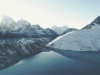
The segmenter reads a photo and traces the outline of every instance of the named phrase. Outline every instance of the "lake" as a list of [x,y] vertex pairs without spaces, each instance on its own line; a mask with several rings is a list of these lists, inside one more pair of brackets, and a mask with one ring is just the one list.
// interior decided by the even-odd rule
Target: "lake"
[[2,70],[0,70],[0,75],[100,75],[100,63],[99,63],[85,59],[72,56],[73,57],[69,56],[71,57],[67,56],[69,57],[65,56],[64,57],[62,53],[62,55],[56,52],[52,51],[48,52],[44,52],[40,53],[28,58],[26,58],[22,60],[16,64],[12,66]]

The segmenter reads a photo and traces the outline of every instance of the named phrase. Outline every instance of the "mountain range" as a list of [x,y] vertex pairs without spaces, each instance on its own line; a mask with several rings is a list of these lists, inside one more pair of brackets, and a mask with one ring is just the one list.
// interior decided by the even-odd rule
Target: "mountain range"
[[11,17],[5,16],[4,15],[0,24],[0,35],[1,37],[0,38],[20,38],[24,37],[22,38],[29,37],[54,37],[58,36],[58,34],[52,30],[48,28],[46,29],[44,29],[38,25],[31,25],[28,21],[24,20],[20,19],[22,20],[18,20],[16,23]]
[[16,63],[22,59],[29,56],[34,55],[41,52],[46,51],[50,51],[51,49],[52,48],[64,50],[79,51],[100,51],[100,33],[99,35],[100,29],[100,17],[98,17],[92,22],[81,29],[71,28],[70,28],[66,26],[61,27],[53,26],[54,27],[44,29],[38,25],[32,25],[27,21],[22,19],[17,21],[17,22],[12,19],[11,17],[5,16],[4,16],[0,24],[0,69],[2,69],[10,66]]

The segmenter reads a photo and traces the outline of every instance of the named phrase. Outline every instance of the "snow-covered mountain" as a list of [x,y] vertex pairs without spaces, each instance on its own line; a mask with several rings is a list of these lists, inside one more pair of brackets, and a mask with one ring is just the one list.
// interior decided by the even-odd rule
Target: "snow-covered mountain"
[[0,29],[11,30],[15,30],[16,28],[16,23],[12,18],[7,16],[3,16],[0,26]]
[[[98,27],[97,24],[96,24],[93,25],[97,27],[94,27],[90,29],[86,29],[82,30],[84,29],[80,30],[71,32],[64,35],[58,37],[47,45],[48,46],[53,48],[57,48],[65,50],[81,51],[99,51],[100,49],[100,33],[99,35],[100,30],[100,26],[98,25]],[[96,22],[95,23],[96,23],[97,22],[98,24],[99,24],[99,20],[98,22],[97,21],[94,21],[92,23]]]
[[82,28],[83,29],[89,29],[95,27],[100,26],[100,17],[99,15],[96,19],[89,24]]
[[49,30],[49,32],[46,30],[42,28],[38,25],[31,25],[28,21],[21,19],[16,22],[11,18],[7,16],[3,16],[2,20],[0,24],[0,35],[3,39],[4,38],[8,36],[12,36],[13,38],[17,36],[17,38],[20,37],[48,37],[46,36],[57,37],[58,36],[57,33],[53,32],[55,31],[50,32]]
[[68,29],[68,27],[66,26],[59,27],[55,26],[52,26],[51,29],[57,33],[59,35],[60,35]]
[[21,19],[17,21],[17,26],[16,24],[17,28],[18,29],[22,29],[22,28],[27,26],[31,26],[31,25],[28,21]]
[[49,28],[46,28],[45,30],[49,37],[50,36],[54,36],[54,37],[59,35],[54,31]]
[[55,31],[58,35],[62,35],[70,32],[78,30],[79,29],[73,28],[69,28],[66,26],[59,27],[55,26],[53,26],[52,25],[51,30]]
[[49,51],[50,49],[45,46],[48,43],[58,36],[58,34],[54,31],[48,28],[46,29],[44,29],[38,25],[31,25],[28,21],[24,20],[20,19],[22,20],[19,20],[16,22],[11,18],[7,16],[4,16],[2,19],[1,23],[0,24],[0,69],[2,69],[10,66],[16,63],[22,59],[28,56],[37,54],[38,53],[45,51]]
[[3,16],[0,26],[0,30],[2,27],[2,29],[15,31],[22,28],[26,26],[30,26],[31,25],[28,21],[21,19],[16,22],[10,17],[9,17],[5,15],[6,16]]

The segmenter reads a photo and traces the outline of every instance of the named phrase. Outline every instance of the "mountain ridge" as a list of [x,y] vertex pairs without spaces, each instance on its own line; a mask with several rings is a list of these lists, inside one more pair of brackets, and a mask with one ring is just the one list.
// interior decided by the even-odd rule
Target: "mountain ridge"
[[20,37],[18,38],[23,37],[21,38],[28,37],[56,37],[59,35],[57,34],[53,31],[51,32],[47,32],[49,33],[45,32],[48,31],[44,29],[38,25],[30,25],[32,24],[27,21],[22,19],[21,19],[16,22],[10,17],[6,16],[3,16],[2,20],[0,24],[0,34],[1,32],[0,36],[3,38],[7,37],[8,36],[12,36],[12,38],[16,38],[15,34],[16,35],[18,35],[17,38]]
[[46,45],[53,48],[55,48],[66,50],[79,51],[100,51],[100,45],[99,47],[100,43],[100,39],[99,35],[100,37],[99,31],[100,33],[100,27],[99,23],[100,19],[96,18],[94,21],[90,23],[90,25],[91,27],[91,23],[95,24],[94,25],[94,26],[90,28],[90,27],[89,27],[75,31],[68,33],[58,37],[48,44]]

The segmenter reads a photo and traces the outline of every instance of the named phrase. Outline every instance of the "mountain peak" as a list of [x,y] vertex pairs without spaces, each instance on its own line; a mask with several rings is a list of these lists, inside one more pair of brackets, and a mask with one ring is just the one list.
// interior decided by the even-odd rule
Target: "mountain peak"
[[23,25],[21,24],[26,25],[31,25],[28,21],[21,19],[17,21],[17,23]]
[[55,26],[50,27],[53,28],[68,28],[66,25],[61,27],[58,27],[54,25]]
[[83,29],[90,29],[95,27],[100,26],[100,17],[99,15],[96,19],[89,24],[82,28]]
[[56,26],[52,26],[51,29],[57,33],[59,35],[63,34],[62,33],[68,29],[68,27],[66,26],[58,27]]
[[92,24],[97,23],[95,24],[100,24],[100,16],[98,16],[92,23]]
[[35,25],[31,25],[32,28],[38,29],[42,29],[44,28],[40,27],[41,26],[37,24]]
[[9,25],[15,23],[15,22],[12,18],[5,15],[4,15],[2,19],[1,24],[8,24]]

